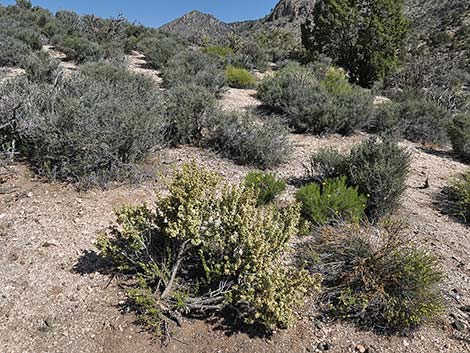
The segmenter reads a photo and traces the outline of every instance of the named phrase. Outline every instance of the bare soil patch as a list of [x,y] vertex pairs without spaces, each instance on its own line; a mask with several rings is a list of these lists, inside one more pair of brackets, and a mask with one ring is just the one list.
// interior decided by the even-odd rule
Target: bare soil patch
[[[133,323],[134,317],[131,313],[123,314],[120,307],[126,297],[116,281],[100,271],[101,263],[95,252],[94,242],[98,233],[108,227],[114,220],[113,209],[126,204],[152,203],[158,190],[163,190],[162,180],[156,180],[133,186],[116,186],[109,190],[92,190],[81,194],[71,186],[37,180],[24,165],[14,165],[13,174],[3,180],[2,190],[9,191],[0,194],[0,247],[3,255],[0,260],[0,352],[108,352],[112,353],[143,352],[314,352],[326,342],[332,352],[352,352],[359,343],[374,352],[462,352],[470,350],[468,314],[458,308],[470,304],[470,254],[469,229],[454,219],[441,214],[434,204],[435,196],[453,175],[463,170],[466,166],[452,159],[448,151],[429,152],[412,143],[403,143],[413,154],[412,172],[408,182],[409,187],[400,213],[409,221],[416,241],[438,255],[447,278],[443,289],[449,310],[435,326],[427,327],[408,337],[385,337],[362,331],[348,324],[322,322],[317,319],[318,314],[311,305],[298,315],[302,318],[294,329],[278,331],[270,338],[252,336],[248,333],[232,332],[219,318],[209,322],[186,320],[168,347],[163,348],[147,333]],[[193,160],[235,182],[239,181],[252,169],[239,166],[206,150],[188,147],[168,149],[154,156],[153,162],[167,176],[173,168]],[[343,149],[363,139],[365,135],[347,137],[333,136],[326,138],[298,135],[291,135],[296,147],[291,161],[273,171],[285,178],[302,177],[303,166],[312,152],[323,146],[337,146]],[[457,331],[451,327],[456,317],[467,325],[464,331]],[[429,189],[421,188],[429,178]],[[294,190],[290,185],[288,193]]]

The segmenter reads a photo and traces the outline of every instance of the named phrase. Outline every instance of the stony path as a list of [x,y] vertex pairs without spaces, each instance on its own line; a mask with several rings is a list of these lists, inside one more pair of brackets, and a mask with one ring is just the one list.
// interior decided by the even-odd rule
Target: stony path
[[161,85],[163,81],[158,70],[149,69],[144,55],[134,50],[131,54],[127,56],[129,70],[136,73],[142,74],[149,77],[154,80],[157,85]]
[[63,70],[65,75],[69,75],[78,70],[78,65],[72,61],[67,58],[66,54],[55,49],[53,46],[49,45],[45,45],[42,49],[46,52],[53,58],[58,60],[59,62],[59,67]]

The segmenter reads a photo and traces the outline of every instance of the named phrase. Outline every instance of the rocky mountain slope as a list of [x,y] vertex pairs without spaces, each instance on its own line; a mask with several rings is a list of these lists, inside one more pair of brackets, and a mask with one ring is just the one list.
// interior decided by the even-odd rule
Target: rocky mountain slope
[[253,31],[276,28],[276,29],[292,31],[296,34],[300,35],[300,23],[304,21],[307,16],[312,10],[314,5],[314,1],[308,0],[280,0],[268,15],[261,19],[257,20],[228,23],[221,21],[214,16],[197,11],[192,11],[177,19],[160,27],[160,29],[174,33],[190,40],[199,41],[206,36],[217,39],[225,36],[230,33],[236,33],[243,36]]
[[191,40],[198,41],[205,37],[216,38],[222,37],[233,31],[229,24],[224,23],[212,15],[203,13],[198,11],[191,11],[183,16],[172,21],[171,22],[160,27],[160,29],[177,34],[184,38]]

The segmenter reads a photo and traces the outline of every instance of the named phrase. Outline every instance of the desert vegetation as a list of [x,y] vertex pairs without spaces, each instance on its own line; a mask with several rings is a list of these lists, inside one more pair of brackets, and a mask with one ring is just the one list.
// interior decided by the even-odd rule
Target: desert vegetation
[[[181,20],[187,33],[187,21],[197,21],[190,35],[178,30],[179,21],[159,29],[131,23],[121,15],[107,19],[62,10],[54,14],[23,0],[0,10],[0,201],[9,197],[2,184],[13,184],[7,211],[0,211],[0,244],[20,219],[32,233],[14,237],[37,245],[38,263],[47,257],[42,252],[74,250],[66,256],[79,262],[71,271],[62,259],[57,267],[90,282],[89,272],[97,272],[110,283],[96,291],[121,293],[108,301],[135,315],[138,324],[165,343],[188,332],[184,324],[198,319],[205,328],[218,323],[236,336],[240,331],[269,340],[288,328],[300,342],[311,331],[341,330],[356,335],[345,321],[381,342],[382,336],[406,335],[440,321],[430,332],[444,338],[451,327],[443,322],[451,316],[454,332],[468,328],[455,313],[456,305],[468,302],[469,288],[452,271],[465,275],[465,259],[457,266],[452,261],[467,254],[468,240],[462,238],[470,219],[470,175],[466,167],[470,159],[470,74],[466,58],[468,27],[453,8],[426,36],[415,28],[422,18],[407,18],[403,0],[334,1],[320,0],[284,20],[282,29],[273,14],[291,9],[283,6],[264,20],[222,25],[196,12]],[[54,224],[57,240],[37,244],[36,237],[51,220],[30,224],[30,212],[49,213],[65,209]],[[68,194],[72,201],[37,206],[35,185],[41,185],[41,196]],[[27,170],[27,190],[16,192],[21,170]],[[225,109],[228,95],[246,101]],[[6,258],[16,262],[19,245],[14,245]],[[455,236],[442,232],[448,226],[459,227]],[[60,237],[80,232],[70,243]],[[13,208],[26,199],[26,211]],[[5,226],[2,220],[6,213],[14,219]],[[47,317],[43,334],[52,330]],[[199,22],[206,23],[208,31],[199,31]],[[435,247],[453,236],[447,247]],[[82,209],[94,199],[87,215]],[[81,260],[75,257],[87,247]],[[93,263],[91,271],[82,264]]]

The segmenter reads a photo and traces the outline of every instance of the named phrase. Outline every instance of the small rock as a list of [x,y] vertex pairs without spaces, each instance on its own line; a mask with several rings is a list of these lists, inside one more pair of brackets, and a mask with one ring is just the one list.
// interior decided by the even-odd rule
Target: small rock
[[464,305],[466,306],[462,306],[460,309],[464,312],[470,313],[470,305]]
[[407,347],[411,344],[405,339],[403,340],[403,344],[406,348]]
[[364,353],[367,351],[365,347],[363,345],[359,344],[355,347],[355,348],[357,352]]
[[463,331],[465,328],[465,326],[463,322],[459,320],[455,320],[453,323],[453,327],[457,330],[459,331]]
[[328,342],[321,342],[317,344],[317,349],[321,350],[322,351],[327,351],[331,349],[332,347],[332,345]]

